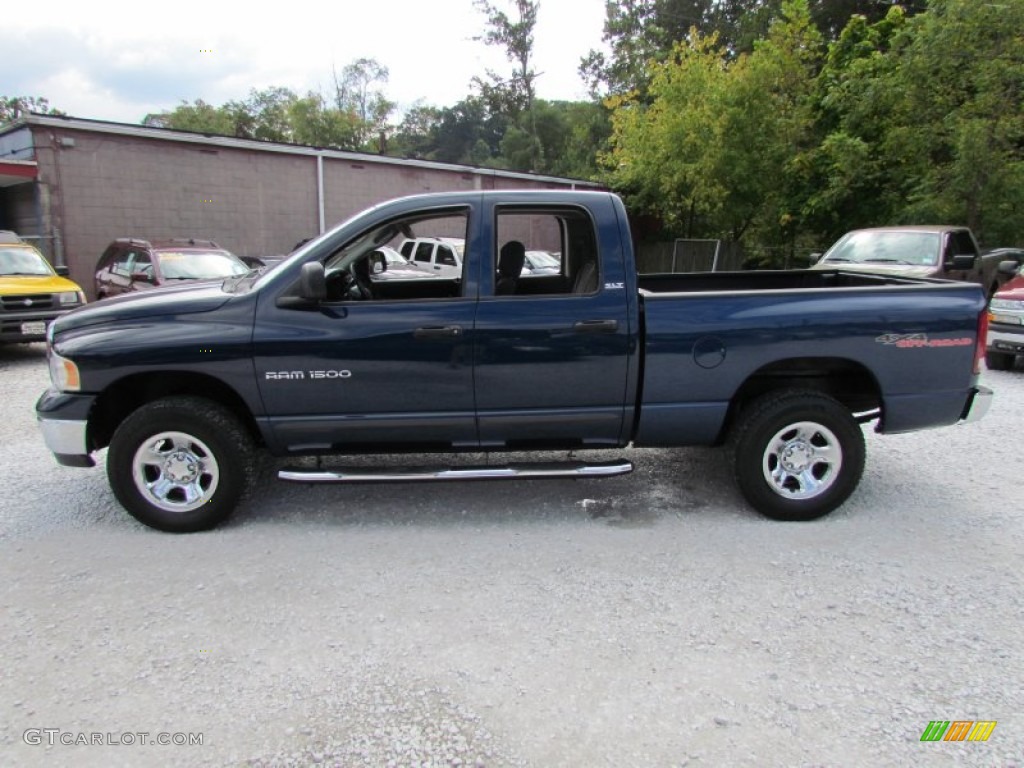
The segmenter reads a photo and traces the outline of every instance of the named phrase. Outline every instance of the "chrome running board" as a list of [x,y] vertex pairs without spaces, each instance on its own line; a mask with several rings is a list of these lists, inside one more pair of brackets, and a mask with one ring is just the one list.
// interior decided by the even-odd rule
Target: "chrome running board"
[[418,468],[370,469],[343,467],[333,469],[319,468],[314,469],[286,468],[278,471],[278,478],[287,481],[313,483],[351,483],[505,479],[560,478],[596,478],[614,476],[631,472],[634,468],[632,462],[620,460],[590,464],[580,462],[517,464],[502,466],[479,466],[436,468]]

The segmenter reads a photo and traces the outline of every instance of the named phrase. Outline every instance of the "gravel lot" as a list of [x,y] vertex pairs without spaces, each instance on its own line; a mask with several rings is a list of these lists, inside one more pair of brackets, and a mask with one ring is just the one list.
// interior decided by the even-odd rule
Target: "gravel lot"
[[[46,451],[34,424],[33,403],[48,381],[42,344],[0,349],[0,611],[4,662],[0,679],[0,765],[196,765],[487,766],[771,766],[1024,765],[1024,509],[1020,491],[1024,465],[1024,370],[984,374],[998,397],[987,419],[975,425],[887,438],[869,434],[866,476],[852,500],[825,520],[804,525],[769,522],[744,507],[720,451],[630,451],[637,472],[611,480],[337,487],[295,486],[267,478],[231,524],[212,533],[181,536],[156,533],[134,522],[113,501],[102,469],[59,468]],[[929,720],[995,720],[999,724],[985,743],[921,743]],[[60,729],[66,739],[135,740],[135,744],[95,745],[25,744],[25,729]],[[202,733],[202,745],[141,745],[159,733]]]

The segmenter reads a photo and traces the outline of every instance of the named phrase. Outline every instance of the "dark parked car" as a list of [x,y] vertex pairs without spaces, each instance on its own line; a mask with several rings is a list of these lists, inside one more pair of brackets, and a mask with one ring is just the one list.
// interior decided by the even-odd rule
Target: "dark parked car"
[[243,262],[251,269],[263,269],[275,266],[284,260],[288,256],[284,255],[276,255],[272,256],[263,256],[259,257],[253,256],[237,256]]
[[209,240],[181,239],[150,241],[134,238],[123,238],[111,242],[98,262],[94,278],[96,295],[100,299],[128,292],[148,289],[184,281],[220,279],[247,274],[251,269],[236,256]]

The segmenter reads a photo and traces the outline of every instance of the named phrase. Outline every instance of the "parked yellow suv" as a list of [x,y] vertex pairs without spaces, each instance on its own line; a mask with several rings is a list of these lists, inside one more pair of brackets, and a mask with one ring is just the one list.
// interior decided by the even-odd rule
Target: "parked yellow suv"
[[0,231],[0,343],[44,341],[48,324],[58,316],[86,302],[81,287],[65,277],[67,269],[63,267],[54,270],[38,250],[10,231]]

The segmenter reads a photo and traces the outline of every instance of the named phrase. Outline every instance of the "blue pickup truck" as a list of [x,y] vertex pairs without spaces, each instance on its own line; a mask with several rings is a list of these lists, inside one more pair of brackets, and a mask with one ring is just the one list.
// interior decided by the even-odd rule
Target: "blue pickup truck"
[[[161,530],[183,532],[211,528],[227,518],[250,485],[262,454],[284,457],[348,454],[559,451],[654,446],[728,445],[740,490],[755,509],[776,520],[810,520],[828,513],[846,500],[859,482],[866,457],[862,425],[874,421],[879,432],[896,433],[975,420],[989,407],[991,392],[978,384],[987,320],[982,289],[971,284],[830,270],[638,276],[625,208],[610,192],[531,191],[439,192],[376,205],[306,244],[281,264],[261,273],[105,300],[65,315],[52,324],[47,344],[52,384],[35,407],[47,446],[64,466],[94,466],[93,453],[107,446],[106,469],[116,499],[139,521]],[[567,458],[566,462],[419,468],[386,465],[377,470],[303,466],[279,471],[279,478],[302,482],[357,482],[549,477],[596,478],[630,471],[626,460],[590,462]],[[461,275],[388,280],[379,248],[422,237],[464,239]],[[546,250],[561,262],[551,274],[522,274],[525,250]]]

